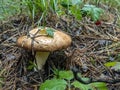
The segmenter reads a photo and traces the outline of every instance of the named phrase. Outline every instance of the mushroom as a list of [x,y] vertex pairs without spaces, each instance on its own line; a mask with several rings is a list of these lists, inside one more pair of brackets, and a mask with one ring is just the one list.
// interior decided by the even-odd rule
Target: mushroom
[[[33,50],[37,53],[35,54],[36,62],[38,70],[41,70],[43,67],[51,51],[52,52],[58,50],[64,49],[68,47],[69,45],[70,47],[71,41],[72,41],[70,36],[61,31],[53,29],[54,28],[44,27],[38,27],[40,28],[36,28],[30,31],[29,30],[29,35],[31,36],[20,36],[17,41],[17,45],[20,47],[30,50]],[[52,34],[53,32],[53,34],[52,38],[47,32],[48,29]]]

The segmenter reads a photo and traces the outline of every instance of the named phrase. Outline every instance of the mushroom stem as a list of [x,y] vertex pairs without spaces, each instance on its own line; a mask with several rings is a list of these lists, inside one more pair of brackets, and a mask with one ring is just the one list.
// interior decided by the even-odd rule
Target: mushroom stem
[[36,57],[36,63],[39,71],[40,70],[42,69],[42,68],[45,64],[48,57],[50,53],[51,52],[36,52],[35,59]]

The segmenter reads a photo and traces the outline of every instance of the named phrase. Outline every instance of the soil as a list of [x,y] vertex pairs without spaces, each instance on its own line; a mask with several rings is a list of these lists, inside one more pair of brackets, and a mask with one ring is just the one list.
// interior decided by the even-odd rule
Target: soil
[[[119,50],[120,30],[117,25],[116,19],[114,14],[111,13],[109,18],[108,19],[104,18],[101,20],[101,24],[97,25],[92,21],[88,18],[84,17],[81,21],[77,21],[74,17],[70,16],[69,17],[63,16],[59,18],[57,16],[53,15],[49,15],[44,22],[39,25],[44,25],[45,22],[46,26],[54,28],[65,32],[69,34],[72,38],[72,42],[71,46],[66,49],[58,51],[52,52],[51,53],[44,67],[41,71],[34,71],[34,68],[32,68],[32,63],[35,58],[34,57],[34,53],[32,52],[19,47],[17,47],[16,42],[17,38],[22,35],[27,35],[28,31],[37,26],[37,22],[32,22],[28,17],[24,15],[16,16],[11,18],[6,21],[2,21],[0,24],[0,74],[2,81],[0,81],[2,84],[2,89],[5,90],[37,90],[41,83],[45,81],[47,79],[51,78],[53,74],[53,69],[56,68],[62,70],[70,70],[72,66],[73,67],[76,67],[81,74],[86,77],[91,77],[95,79],[97,79],[103,76],[104,76],[104,79],[115,79],[120,78],[119,72],[112,72],[114,71],[109,68],[107,68],[103,65],[107,62],[114,61],[119,61]],[[109,89],[110,90],[120,90],[120,84],[119,82],[115,84],[107,84]]]

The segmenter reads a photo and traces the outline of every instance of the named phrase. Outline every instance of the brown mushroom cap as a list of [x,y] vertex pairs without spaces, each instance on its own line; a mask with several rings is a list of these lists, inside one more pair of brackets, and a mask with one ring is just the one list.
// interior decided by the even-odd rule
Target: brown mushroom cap
[[[20,47],[24,47],[23,48],[31,50],[32,49],[36,51],[53,51],[67,48],[71,43],[71,41],[72,41],[70,36],[60,31],[52,29],[54,30],[53,34],[54,33],[53,37],[47,36],[48,35],[43,35],[40,33],[39,32],[41,31],[37,31],[40,29],[38,28],[36,28],[34,29],[29,32],[30,34],[29,38],[28,36],[23,36],[19,37],[17,41],[17,45]],[[33,37],[33,35],[35,35],[33,40],[31,37]],[[36,32],[38,34],[35,34]]]

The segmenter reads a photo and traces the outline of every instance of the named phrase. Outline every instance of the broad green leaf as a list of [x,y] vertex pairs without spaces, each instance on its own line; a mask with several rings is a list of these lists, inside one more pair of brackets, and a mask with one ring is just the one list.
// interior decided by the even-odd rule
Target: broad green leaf
[[81,90],[108,90],[106,84],[101,82],[99,82],[88,84],[83,84],[77,81],[75,81],[71,84],[73,85]]
[[116,65],[118,63],[116,62],[108,62],[104,64],[105,66],[109,68],[110,67],[112,67]]
[[39,89],[40,90],[65,90],[67,83],[65,80],[61,79],[50,79],[52,80],[47,80],[43,83],[41,85]]
[[59,77],[60,79],[64,79],[71,80],[74,76],[73,77],[73,72],[71,71],[60,71],[59,73]]
[[91,10],[94,10],[90,13],[92,14],[92,19],[95,21],[99,20],[100,16],[102,12],[102,9],[95,7]]
[[92,87],[88,85],[83,84],[77,81],[74,81],[71,85],[75,86],[75,87],[80,89],[81,90],[91,90]]
[[51,37],[55,36],[54,35],[55,30],[51,28],[47,28],[46,31],[47,35]]
[[84,5],[84,7],[82,9],[83,14],[86,13],[87,13],[87,17],[88,16],[94,21],[95,21],[99,20],[100,16],[103,12],[103,9],[99,8],[95,7],[97,6],[91,5]]
[[91,88],[95,88],[92,90],[108,90],[106,83],[100,82],[96,82],[94,83],[88,84],[93,87]]
[[120,62],[108,62],[104,64],[106,67],[111,68],[111,69],[116,71],[120,71]]

